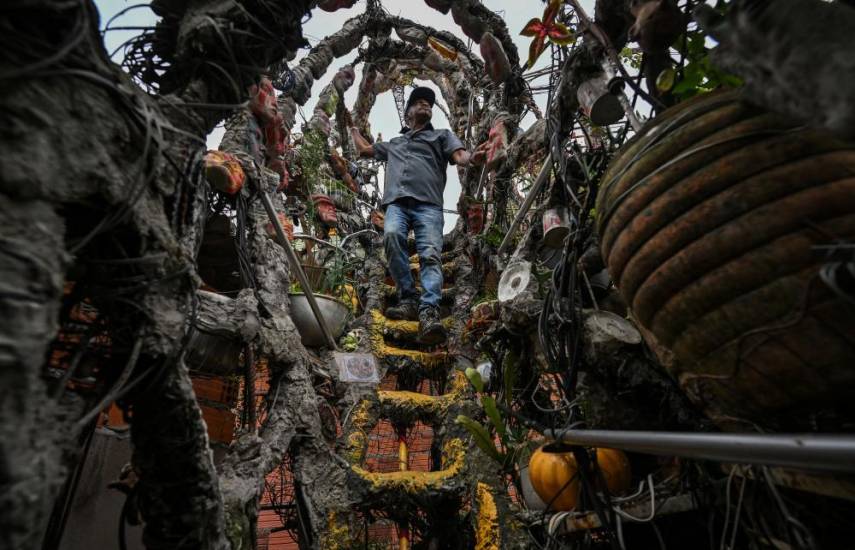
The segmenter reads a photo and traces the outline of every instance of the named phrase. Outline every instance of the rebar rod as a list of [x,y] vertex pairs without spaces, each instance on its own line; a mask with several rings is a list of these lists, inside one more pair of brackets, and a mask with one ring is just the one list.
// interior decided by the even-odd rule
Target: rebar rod
[[572,445],[618,448],[627,451],[663,456],[675,456],[724,462],[754,464],[838,472],[855,472],[855,436],[835,434],[756,434],[591,430],[570,429],[561,431],[550,430],[546,432],[547,437]]
[[551,153],[549,153],[544,160],[542,167],[535,181],[516,215],[497,252],[497,256],[501,258],[503,252],[510,243],[515,232],[527,213],[532,204],[538,195],[542,187],[548,179],[552,162]]
[[337,350],[336,342],[320,310],[306,275],[286,235],[278,218],[273,204],[268,193],[263,189],[258,188],[261,199],[270,221],[274,228],[277,236],[277,240],[284,250],[292,271],[295,272],[312,311],[323,333],[328,346],[333,350]]

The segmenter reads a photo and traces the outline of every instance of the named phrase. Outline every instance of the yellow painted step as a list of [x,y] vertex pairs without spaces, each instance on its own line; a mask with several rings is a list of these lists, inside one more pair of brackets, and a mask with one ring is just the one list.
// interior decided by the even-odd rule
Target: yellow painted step
[[[393,320],[386,317],[381,313],[374,315],[372,321],[376,324],[381,324],[385,335],[391,336],[398,339],[415,339],[418,337],[419,321],[397,320]],[[442,324],[448,332],[453,327],[453,320],[450,316],[442,319]]]
[[[444,263],[449,263],[453,261],[455,257],[455,252],[449,251],[447,252],[442,252],[441,257],[441,261]],[[413,254],[409,256],[409,264],[419,264],[420,260],[418,254]]]
[[426,496],[428,492],[435,492],[455,482],[457,477],[463,472],[465,461],[465,444],[458,438],[452,438],[443,446],[442,455],[442,469],[434,472],[400,471],[378,473],[370,472],[358,466],[352,466],[352,471],[361,479],[368,484],[370,492],[376,495],[386,493],[404,494],[415,497]]
[[[394,347],[386,344],[384,337],[387,325],[386,321],[393,323],[415,323],[415,334],[417,335],[418,323],[409,321],[395,321],[387,320],[380,311],[375,309],[371,311],[373,321],[370,330],[370,339],[372,351],[379,360],[392,359],[400,357],[409,359],[429,369],[445,366],[449,358],[448,352],[444,351],[427,352]],[[412,331],[412,326],[408,325],[399,326]]]
[[[442,263],[442,273],[444,279],[452,279],[454,274],[455,268],[453,262]],[[410,263],[410,269],[414,277],[418,276],[420,270],[420,266],[418,262],[414,263]]]
[[380,416],[397,422],[412,423],[416,421],[432,424],[439,422],[445,415],[450,405],[459,397],[455,394],[448,394],[441,396],[432,396],[416,392],[404,391],[385,391],[381,390],[377,392],[380,408]]
[[[388,299],[396,296],[396,288],[394,285],[384,284],[383,283],[382,290],[384,297]],[[452,301],[454,297],[455,293],[454,289],[450,288],[442,288],[442,295],[441,299],[444,301]],[[423,290],[422,287],[416,284],[416,289],[420,294]]]

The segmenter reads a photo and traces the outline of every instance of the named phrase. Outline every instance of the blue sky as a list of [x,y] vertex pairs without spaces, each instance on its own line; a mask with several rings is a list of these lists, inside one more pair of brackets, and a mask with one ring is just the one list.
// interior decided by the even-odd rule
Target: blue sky
[[[484,5],[504,17],[522,59],[527,58],[528,46],[531,39],[518,34],[527,21],[542,14],[545,5],[540,0],[481,0]],[[390,12],[437,29],[449,31],[466,39],[459,27],[454,23],[450,14],[445,15],[429,7],[420,0],[384,0],[383,5]],[[317,9],[312,12],[312,17],[304,26],[304,35],[312,46],[325,36],[339,29],[345,21],[364,11],[366,0],[359,0],[353,7],[330,13]],[[385,139],[395,136],[401,127],[391,92],[387,92],[378,97],[370,118],[372,130],[382,133]],[[149,8],[145,7],[132,10],[116,19],[111,25],[130,27],[152,25],[157,20]],[[101,28],[113,14],[141,2],[137,0],[94,0],[101,14]],[[449,167],[447,184],[444,196],[445,208],[455,209],[460,190],[456,169]],[[315,95],[328,83],[338,68],[353,61],[356,51],[334,61],[328,73],[316,82],[312,90]],[[124,41],[139,31],[116,31],[107,32],[105,42],[108,52],[112,52]],[[434,109],[434,126],[439,127],[448,127],[448,123],[440,109]],[[208,146],[213,149],[217,147],[222,136],[222,129],[218,128],[208,138]],[[352,106],[358,92],[355,84],[345,95],[347,105]],[[316,99],[313,95],[303,108],[306,118],[310,118]],[[449,232],[456,220],[456,215],[446,214],[445,230]],[[594,0],[581,0],[582,6],[592,14]],[[535,68],[545,66],[550,60],[546,51]],[[545,109],[546,95],[542,94],[535,98],[543,111]],[[524,129],[535,120],[530,114],[521,124]],[[292,64],[296,64],[308,51],[300,51]],[[357,68],[357,83],[361,75],[362,66]],[[434,86],[430,83],[417,81],[419,85]],[[478,44],[472,44],[473,51],[478,52]],[[542,78],[538,83],[544,84],[548,81]],[[301,120],[298,115],[298,131]]]

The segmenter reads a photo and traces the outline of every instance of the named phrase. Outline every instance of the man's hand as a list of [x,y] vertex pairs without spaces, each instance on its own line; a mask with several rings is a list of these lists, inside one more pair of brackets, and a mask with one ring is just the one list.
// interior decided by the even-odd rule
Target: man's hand
[[372,145],[367,142],[356,127],[352,126],[349,129],[352,140],[356,148],[358,154],[363,157],[374,157],[374,149]]
[[478,146],[472,154],[470,161],[473,165],[482,165],[486,160],[489,147],[489,142],[485,142]]
[[459,149],[452,153],[452,159],[455,164],[459,166],[474,165],[482,165],[486,157],[486,148],[482,149],[483,145],[478,147],[475,151],[471,153],[464,149]]

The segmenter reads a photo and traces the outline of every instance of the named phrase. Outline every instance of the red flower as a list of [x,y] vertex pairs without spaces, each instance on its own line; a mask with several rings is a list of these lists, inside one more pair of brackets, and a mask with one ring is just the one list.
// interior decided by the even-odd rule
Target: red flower
[[524,36],[530,36],[534,37],[530,47],[527,67],[531,68],[545,49],[547,39],[558,45],[569,45],[575,41],[575,37],[570,29],[565,25],[555,21],[558,12],[563,0],[550,0],[543,14],[542,19],[534,18],[527,23],[520,34]]

